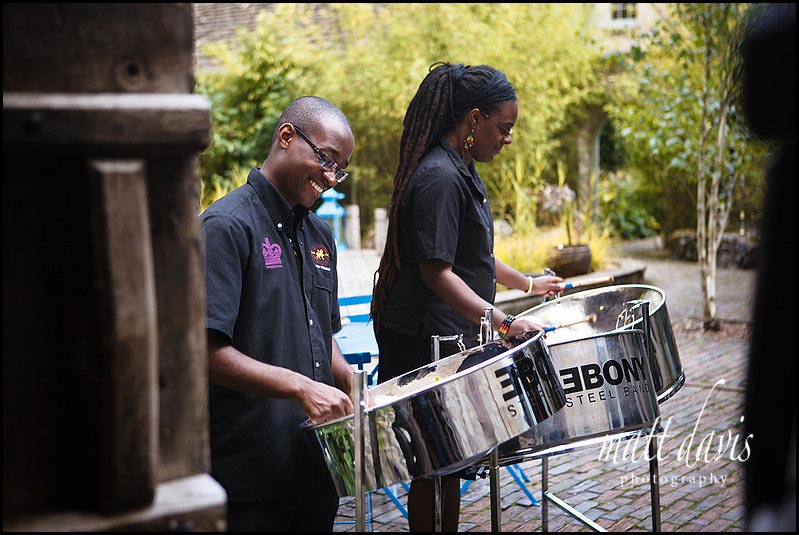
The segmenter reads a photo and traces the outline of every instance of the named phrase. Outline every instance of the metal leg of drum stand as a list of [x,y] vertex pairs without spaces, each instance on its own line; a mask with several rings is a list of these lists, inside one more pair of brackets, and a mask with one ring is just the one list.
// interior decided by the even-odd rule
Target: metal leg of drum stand
[[442,500],[441,477],[439,476],[434,478],[434,533],[441,533],[443,530],[442,524],[443,518],[441,498]]
[[[439,533],[443,531],[442,524],[442,502],[441,477],[439,476],[434,478],[434,513],[433,522],[434,532]],[[433,362],[440,360],[440,341],[457,341],[459,346],[463,348],[463,334],[446,336],[434,335],[431,336],[431,353]]]
[[[441,499],[442,495],[441,490],[441,476],[434,478],[434,495],[433,497],[434,507],[433,528],[434,532],[438,533],[442,532],[442,508]],[[432,358],[433,362],[438,361],[440,357],[440,335],[433,335],[431,338]]]
[[[661,532],[661,526],[659,490],[659,471],[657,453],[657,436],[653,427],[652,432],[654,435],[650,436],[648,453],[650,461],[649,465],[650,471],[650,495],[651,503],[653,532]],[[650,363],[654,361],[653,351],[651,337],[651,329],[649,311],[649,302],[646,301],[641,304],[642,314],[642,324],[645,342],[645,347]]]
[[[442,495],[441,486],[441,477],[434,477],[434,515],[433,522],[434,532],[442,532],[442,506],[441,499]],[[459,335],[446,336],[434,335],[431,336],[431,346],[432,362],[440,360],[440,340],[451,341],[457,340],[462,347],[463,334]],[[481,340],[493,339],[493,308],[485,308],[485,315],[481,320],[481,331],[480,336]],[[494,526],[493,507],[492,508],[492,527]],[[492,461],[492,468],[496,466]],[[497,471],[492,469],[492,474]],[[493,492],[492,494],[492,503],[493,501]],[[494,454],[492,452],[492,460]]]
[[548,532],[548,514],[549,510],[548,489],[548,477],[549,473],[548,464],[548,457],[544,456],[542,459],[542,532]]
[[657,437],[652,436],[649,445],[650,467],[650,489],[652,516],[652,528],[653,532],[661,532],[660,506],[659,491],[659,473],[657,453]]
[[365,453],[364,449],[365,445],[364,440],[365,416],[365,397],[364,393],[365,385],[364,371],[357,371],[354,373],[353,388],[355,411],[354,417],[355,489],[355,519],[356,531],[361,532],[365,532],[366,524],[365,520],[366,502],[364,487],[364,477],[365,473],[364,466]]
[[[548,496],[549,492],[548,487],[548,477],[549,473],[548,460],[548,456],[544,456],[542,459],[542,525],[542,532],[548,532],[549,527],[548,526],[549,500]],[[544,273],[546,275],[556,276],[555,272],[549,268],[545,268]],[[544,297],[543,302],[547,302],[550,298]]]
[[542,531],[548,532],[548,515],[549,509],[548,502],[550,501],[564,511],[593,530],[599,532],[606,532],[606,530],[563,500],[559,498],[549,491],[548,486],[548,477],[549,473],[548,460],[548,456],[543,456],[542,461]]
[[[434,532],[442,532],[442,502],[441,477],[434,477],[434,515],[433,522]],[[432,362],[440,360],[440,343],[442,340],[447,341],[457,341],[462,350],[466,348],[463,345],[463,334],[447,336],[431,335],[431,346]],[[481,320],[481,340],[493,340],[493,308],[485,308],[485,315]],[[498,456],[495,460],[496,449],[492,454],[492,467],[496,467],[498,463]],[[492,526],[494,526],[494,520],[492,515]],[[498,471],[492,469],[492,474]],[[498,527],[494,529],[498,532]]]
[[[434,477],[434,493],[433,500],[434,506],[433,510],[434,514],[433,521],[433,531],[439,533],[443,531],[442,526],[442,505],[441,501],[442,497],[441,484],[441,476]],[[441,336],[437,335],[433,335],[431,338],[432,360],[434,362],[439,360],[440,356],[440,344]],[[445,337],[445,339],[453,339],[456,337]]]
[[[496,447],[490,452],[489,463],[490,499],[492,532],[501,532],[501,515],[499,466],[498,449]],[[493,308],[484,308],[484,315],[481,319],[480,338],[480,343],[483,344],[493,341],[494,337],[493,320]]]
[[490,492],[491,520],[492,532],[501,532],[501,515],[499,470],[498,461],[498,451],[496,447],[490,454]]

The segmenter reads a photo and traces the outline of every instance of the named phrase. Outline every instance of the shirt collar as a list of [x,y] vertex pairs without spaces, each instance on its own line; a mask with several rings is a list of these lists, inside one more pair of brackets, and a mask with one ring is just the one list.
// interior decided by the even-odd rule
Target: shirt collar
[[248,181],[255,190],[264,205],[271,216],[274,223],[280,231],[283,229],[290,231],[301,223],[303,219],[307,216],[309,209],[301,205],[291,206],[282,195],[257,167],[253,167],[248,176]]
[[293,207],[290,213],[289,218],[287,221],[288,228],[290,229],[293,236],[296,236],[296,231],[298,227],[302,224],[302,222],[309,212],[309,209],[301,205],[297,205]]
[[444,150],[463,177],[468,180],[480,189],[479,184],[481,181],[478,174],[473,159],[467,166],[462,157],[449,142],[446,138],[442,137],[440,143]]

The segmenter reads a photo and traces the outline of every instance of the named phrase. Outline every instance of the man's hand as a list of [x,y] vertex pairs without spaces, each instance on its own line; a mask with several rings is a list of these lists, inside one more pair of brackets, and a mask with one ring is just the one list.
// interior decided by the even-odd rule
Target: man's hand
[[350,397],[339,389],[300,375],[304,382],[301,389],[302,394],[297,401],[312,423],[317,424],[326,422],[343,417],[354,412],[354,406]]

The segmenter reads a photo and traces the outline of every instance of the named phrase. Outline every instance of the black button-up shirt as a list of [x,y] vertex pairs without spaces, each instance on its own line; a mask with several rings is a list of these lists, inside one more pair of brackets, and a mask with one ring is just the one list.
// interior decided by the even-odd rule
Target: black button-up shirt
[[[336,248],[329,225],[302,206],[292,208],[258,169],[252,168],[246,183],[210,206],[201,217],[205,246],[207,294],[207,328],[222,332],[240,352],[259,361],[289,369],[326,384],[334,385],[331,366],[332,333],[341,329],[337,294]],[[241,393],[211,383],[209,390],[212,474],[225,488],[231,501],[267,500],[300,493],[312,485],[313,477],[329,476],[320,448],[312,431],[299,427],[307,418],[296,402]]]
[[420,262],[435,259],[451,264],[454,273],[463,279],[475,293],[492,304],[496,294],[496,270],[493,253],[494,238],[492,217],[484,186],[472,162],[469,167],[445,139],[440,144],[432,149],[420,163],[410,180],[401,203],[398,234],[401,268],[384,310],[380,325],[409,336],[416,336],[423,321],[426,333],[443,336],[462,334],[468,347],[476,346],[479,325],[463,317],[444,303],[422,282],[418,266]]

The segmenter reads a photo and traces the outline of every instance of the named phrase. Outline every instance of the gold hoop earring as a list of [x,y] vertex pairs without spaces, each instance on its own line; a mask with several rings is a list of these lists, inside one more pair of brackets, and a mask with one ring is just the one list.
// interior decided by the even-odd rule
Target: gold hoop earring
[[463,145],[464,149],[468,150],[472,148],[474,144],[474,127],[469,134],[466,137]]

